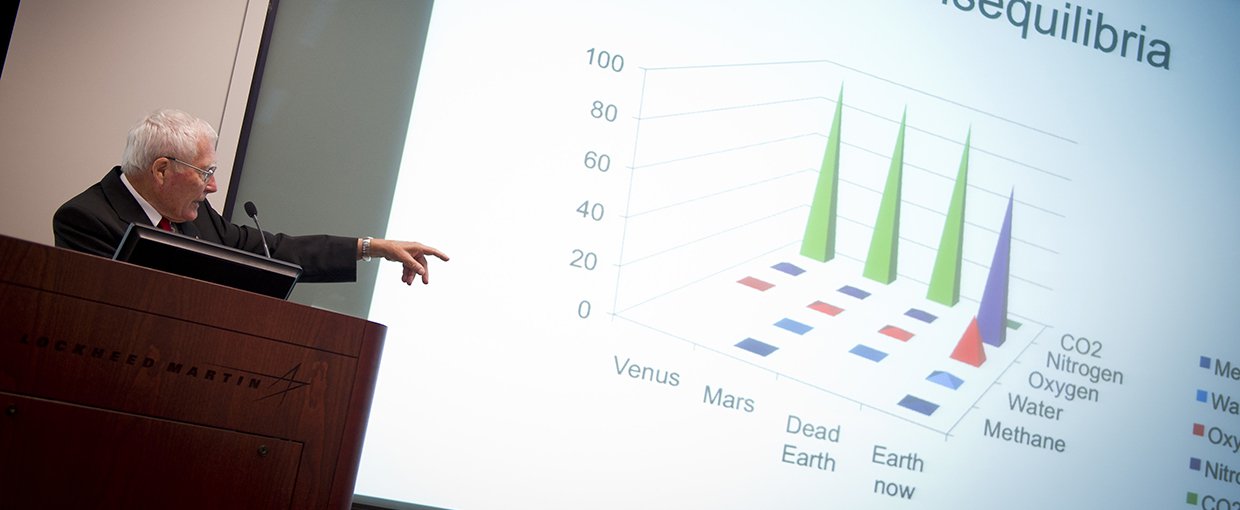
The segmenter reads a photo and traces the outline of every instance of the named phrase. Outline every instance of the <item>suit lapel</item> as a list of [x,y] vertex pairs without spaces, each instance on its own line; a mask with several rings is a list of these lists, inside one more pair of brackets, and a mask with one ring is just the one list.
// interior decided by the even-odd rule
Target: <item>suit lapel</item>
[[101,181],[102,189],[109,204],[124,223],[136,223],[154,226],[140,205],[121,180],[121,167],[117,166],[113,168],[106,178]]
[[200,231],[197,225],[193,222],[176,223],[179,230],[183,235],[195,238],[200,238]]

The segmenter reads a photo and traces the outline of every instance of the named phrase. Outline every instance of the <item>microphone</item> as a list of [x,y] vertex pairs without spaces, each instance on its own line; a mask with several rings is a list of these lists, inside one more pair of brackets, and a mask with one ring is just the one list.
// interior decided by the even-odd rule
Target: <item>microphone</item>
[[266,257],[271,258],[271,255],[265,237],[265,235],[259,223],[257,209],[252,201],[247,201],[244,205],[245,212],[253,219],[257,227]]

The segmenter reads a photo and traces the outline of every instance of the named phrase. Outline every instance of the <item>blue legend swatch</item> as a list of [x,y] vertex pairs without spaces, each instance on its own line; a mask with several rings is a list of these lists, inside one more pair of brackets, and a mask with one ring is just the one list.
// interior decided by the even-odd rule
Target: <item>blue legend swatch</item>
[[911,395],[906,395],[899,403],[900,406],[904,407],[927,416],[931,416],[939,407],[938,405]]
[[805,272],[805,270],[797,266],[790,263],[785,262],[781,262],[771,267],[777,270],[788,274],[793,276],[797,276]]
[[860,299],[864,299],[870,296],[870,293],[860,289],[850,286],[846,285],[837,290],[844,294]]
[[964,381],[958,377],[948,372],[935,370],[926,379],[930,381],[953,390],[957,389],[962,385]]
[[1202,390],[1198,389],[1196,395],[1196,400],[1203,403],[1208,402],[1208,393],[1206,390]]
[[926,323],[933,323],[937,318],[936,316],[925,311],[913,308],[910,308],[905,314],[905,315]]
[[736,346],[764,357],[776,351],[778,348],[774,346],[757,340],[752,338],[747,338],[735,345]]
[[849,352],[870,360],[876,362],[882,361],[888,354],[873,348],[860,344],[859,344],[849,351]]
[[1204,356],[1200,356],[1200,367],[1202,368],[1209,369],[1211,366],[1211,358]]
[[812,326],[807,325],[788,318],[784,318],[777,322],[775,326],[797,334],[802,335],[813,329]]

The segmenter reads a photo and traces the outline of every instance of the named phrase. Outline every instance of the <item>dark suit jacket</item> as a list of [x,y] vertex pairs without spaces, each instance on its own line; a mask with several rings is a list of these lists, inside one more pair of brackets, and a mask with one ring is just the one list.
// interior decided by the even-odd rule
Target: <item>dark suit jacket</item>
[[[112,257],[130,223],[150,224],[149,218],[121,180],[121,168],[117,165],[100,181],[61,206],[53,216],[53,230],[56,246],[107,257]],[[356,238],[323,235],[293,236],[266,233],[272,257],[302,266],[304,272],[299,281],[312,282],[356,281]],[[262,255],[262,241],[257,230],[227,222],[205,202],[200,205],[198,217],[192,222],[176,224],[182,234]]]

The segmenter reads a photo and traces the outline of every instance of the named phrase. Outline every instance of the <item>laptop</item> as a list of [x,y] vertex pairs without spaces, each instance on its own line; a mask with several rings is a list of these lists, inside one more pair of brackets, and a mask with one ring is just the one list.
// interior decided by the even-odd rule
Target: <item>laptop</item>
[[150,226],[131,223],[112,258],[140,266],[282,299],[287,299],[302,272],[302,268],[297,265],[167,231]]

